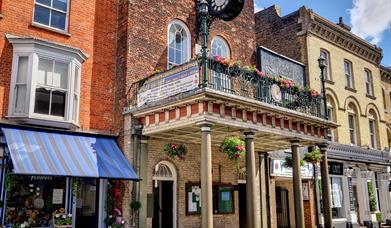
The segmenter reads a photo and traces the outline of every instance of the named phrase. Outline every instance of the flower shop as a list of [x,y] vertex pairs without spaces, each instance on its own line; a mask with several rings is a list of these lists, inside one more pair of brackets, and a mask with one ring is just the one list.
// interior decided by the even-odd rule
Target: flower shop
[[1,188],[0,202],[1,206],[0,215],[1,226],[14,228],[41,227],[67,228],[80,227],[124,227],[126,221],[122,217],[122,199],[124,192],[126,180],[139,181],[138,177],[116,143],[115,138],[107,136],[37,129],[22,128],[14,126],[2,126],[1,149],[1,169],[0,178]]

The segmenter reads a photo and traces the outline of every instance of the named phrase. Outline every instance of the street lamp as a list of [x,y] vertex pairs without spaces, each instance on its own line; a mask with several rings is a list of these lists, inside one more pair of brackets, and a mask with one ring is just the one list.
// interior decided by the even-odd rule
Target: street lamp
[[202,66],[202,71],[203,77],[202,84],[203,88],[208,86],[208,38],[209,28],[208,24],[211,18],[209,14],[209,5],[207,1],[208,0],[198,0],[197,5],[197,11],[199,27],[199,34],[200,32],[202,38],[201,42]]
[[327,102],[326,94],[325,89],[325,83],[324,70],[326,66],[326,61],[325,57],[321,54],[318,60],[320,71],[321,69],[321,76],[322,90],[321,92],[323,97],[324,109],[325,116],[324,116],[327,121],[328,119]]

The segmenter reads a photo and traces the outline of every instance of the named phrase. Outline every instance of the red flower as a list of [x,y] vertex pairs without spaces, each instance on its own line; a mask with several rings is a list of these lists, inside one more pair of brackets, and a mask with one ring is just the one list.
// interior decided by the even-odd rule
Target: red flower
[[214,57],[215,61],[220,62],[222,61],[222,57],[220,56],[216,56]]
[[317,96],[318,94],[318,92],[313,89],[311,89],[310,92],[310,96],[313,97]]
[[239,145],[234,148],[238,151],[243,151],[243,147]]
[[176,144],[172,144],[171,143],[170,148],[174,150],[175,148],[176,150],[177,145]]
[[241,154],[240,156],[240,153],[236,153],[235,156],[235,158],[240,158]]
[[221,60],[221,64],[226,65],[228,65],[228,60],[226,58],[222,58]]

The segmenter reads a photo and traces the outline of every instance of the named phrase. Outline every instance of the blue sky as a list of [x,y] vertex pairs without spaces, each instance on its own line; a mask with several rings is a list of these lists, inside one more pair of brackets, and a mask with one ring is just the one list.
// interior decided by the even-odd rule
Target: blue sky
[[304,5],[312,9],[316,13],[324,17],[333,22],[337,22],[340,16],[344,17],[344,22],[353,27],[352,31],[356,34],[370,42],[379,46],[383,49],[383,56],[382,65],[391,66],[391,0],[254,0],[256,10],[269,7],[273,5],[279,5],[283,16],[292,12]]

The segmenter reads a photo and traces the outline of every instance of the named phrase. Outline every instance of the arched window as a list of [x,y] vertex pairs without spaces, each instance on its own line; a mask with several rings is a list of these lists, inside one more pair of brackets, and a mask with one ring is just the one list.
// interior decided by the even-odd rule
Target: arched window
[[325,64],[326,66],[324,70],[325,79],[331,81],[332,79],[331,74],[330,59],[330,55],[328,51],[324,49],[321,49],[320,52],[320,56],[322,56],[325,60]]
[[[327,108],[329,120],[334,122],[337,123],[335,104],[333,98],[328,95],[327,96]],[[337,142],[338,141],[337,136],[337,129],[334,129],[329,131],[329,136],[330,134],[331,138],[330,140],[333,142]]]
[[182,22],[178,20],[174,20],[169,24],[168,29],[168,69],[169,69],[175,66],[180,65],[189,61],[191,57],[191,45],[190,34],[189,30],[186,25]]
[[[219,56],[226,59],[230,59],[230,49],[227,43],[222,37],[217,36],[212,39],[211,45],[212,49],[212,57]],[[229,76],[225,74],[221,73],[212,72],[212,78],[211,82],[213,86],[213,88],[224,91],[229,92],[231,89],[231,81]]]
[[356,106],[352,103],[350,103],[348,107],[348,124],[350,139],[350,143],[353,145],[359,145],[359,133],[358,118],[358,114]]
[[378,137],[378,133],[377,118],[376,113],[371,109],[369,112],[369,117],[368,115],[369,122],[369,126],[370,144],[371,148],[377,149],[379,148]]

